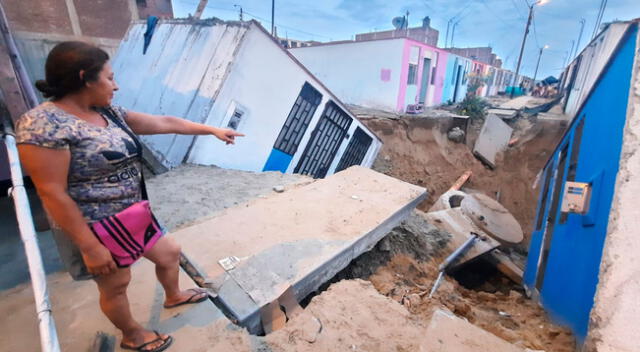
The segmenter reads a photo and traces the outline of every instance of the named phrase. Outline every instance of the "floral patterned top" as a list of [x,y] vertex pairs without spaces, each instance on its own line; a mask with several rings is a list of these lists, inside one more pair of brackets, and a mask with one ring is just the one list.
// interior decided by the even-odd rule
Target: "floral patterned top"
[[[68,193],[77,204],[88,223],[117,213],[141,200],[141,157],[132,138],[116,124],[105,116],[107,127],[96,126],[64,111],[51,102],[45,102],[21,116],[16,123],[16,138],[18,144],[30,144],[53,149],[69,149],[71,157],[68,173]],[[127,113],[125,109],[115,106],[111,109],[116,113],[116,117],[126,122]]]

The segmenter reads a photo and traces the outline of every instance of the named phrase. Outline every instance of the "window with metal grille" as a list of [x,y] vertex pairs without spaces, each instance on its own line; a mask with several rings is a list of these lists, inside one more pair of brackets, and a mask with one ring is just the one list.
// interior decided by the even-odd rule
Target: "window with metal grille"
[[236,109],[230,119],[228,125],[227,123],[227,128],[234,129],[232,130],[237,130],[242,120],[244,113],[243,111]]
[[287,154],[292,155],[296,153],[300,142],[307,129],[309,124],[319,105],[322,99],[322,94],[315,89],[310,84],[305,82],[303,87],[291,110],[287,119],[274,145],[274,149],[277,149]]
[[364,159],[365,156],[371,145],[373,139],[359,127],[357,127],[336,169],[336,173],[354,165],[360,165]]
[[345,137],[352,122],[352,118],[332,101],[329,101],[326,105],[322,116],[313,132],[302,156],[293,173],[307,174],[315,178],[324,178],[328,172],[330,166],[334,159],[338,149]]
[[410,63],[409,66],[408,76],[407,83],[409,85],[416,85],[417,83],[417,74],[418,66],[419,65]]

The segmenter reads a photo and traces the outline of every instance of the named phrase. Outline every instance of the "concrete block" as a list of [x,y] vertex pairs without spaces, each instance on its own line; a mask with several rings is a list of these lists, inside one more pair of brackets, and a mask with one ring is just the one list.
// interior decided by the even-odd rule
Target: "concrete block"
[[447,253],[450,253],[467,241],[470,236],[471,232],[481,235],[481,240],[475,242],[452,266],[456,266],[474,259],[487,253],[499,247],[500,243],[488,236],[465,215],[459,207],[427,213],[426,216],[427,221],[440,229],[448,232],[452,236],[447,246]]
[[489,115],[486,119],[474,148],[474,154],[484,162],[488,164],[491,168],[495,168],[495,159],[497,154],[506,148],[511,137],[513,129],[510,127],[499,118],[494,115]]
[[478,193],[465,197],[462,201],[461,206],[462,212],[472,220],[476,226],[480,228],[486,233],[503,244],[506,245],[514,245],[520,243],[524,238],[523,230],[518,222],[508,210],[495,200],[483,194]]
[[487,115],[493,115],[503,120],[510,120],[517,116],[518,111],[514,109],[488,109],[487,111]]
[[[214,218],[171,234],[181,244],[184,252],[205,279],[223,282],[214,301],[226,314],[253,333],[261,333],[260,309],[278,298],[291,286],[298,301],[305,297],[331,278],[362,253],[369,250],[393,228],[401,222],[426,196],[426,190],[365,168],[356,166],[311,184],[282,193],[275,193],[267,198],[258,199],[244,206],[229,209]],[[218,260],[235,256],[241,260],[229,270],[223,269]],[[227,280],[216,279],[227,275]]]

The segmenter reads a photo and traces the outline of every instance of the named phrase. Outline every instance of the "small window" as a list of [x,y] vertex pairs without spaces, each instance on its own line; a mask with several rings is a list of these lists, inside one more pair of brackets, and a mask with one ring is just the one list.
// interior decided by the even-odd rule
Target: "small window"
[[[575,181],[577,172],[579,154],[583,131],[584,127],[585,117],[583,116],[582,120],[578,124],[574,132],[572,145],[571,148],[571,153],[569,161],[569,166],[567,174],[567,181]],[[569,213],[562,211],[560,219],[560,224],[563,224],[567,222]]]
[[433,85],[435,84],[436,69],[435,65],[431,70],[431,80],[430,84]]
[[544,173],[544,181],[543,179],[544,184],[542,188],[542,194],[538,211],[538,216],[535,229],[538,231],[542,229],[542,226],[544,222],[545,213],[547,200],[550,186],[552,179],[552,172],[553,170],[552,163],[550,163]]
[[136,0],[137,5],[139,6],[146,7],[147,5],[147,1],[145,0]]
[[417,83],[417,75],[418,65],[416,64],[409,64],[409,68],[407,84],[410,85],[416,85]]
[[234,130],[238,130],[238,128],[242,120],[244,113],[243,111],[236,109],[233,114],[228,123],[227,128],[233,129]]

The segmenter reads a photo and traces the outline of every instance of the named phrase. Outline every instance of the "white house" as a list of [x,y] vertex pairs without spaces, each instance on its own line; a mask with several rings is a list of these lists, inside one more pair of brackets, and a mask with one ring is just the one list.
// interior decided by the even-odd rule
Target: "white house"
[[250,171],[278,170],[283,172],[307,174],[316,177],[323,177],[357,163],[370,168],[382,144],[381,140],[348,111],[342,102],[256,22],[228,22],[213,19],[200,21],[186,20],[168,20],[159,22],[144,55],[146,23],[140,22],[133,23],[121,44],[112,66],[120,88],[115,102],[131,110],[177,116],[213,126],[233,128],[247,136],[237,140],[236,145],[225,146],[215,139],[208,136],[195,137],[171,135],[146,136],[142,139],[156,157],[168,168],[187,162]]
[[613,54],[626,31],[629,24],[626,22],[615,22],[608,25],[598,38],[587,45],[583,50],[569,65],[563,74],[560,86],[561,91],[565,92],[563,100],[565,114],[571,116],[575,115],[582,104],[602,73],[606,65],[608,58]]

